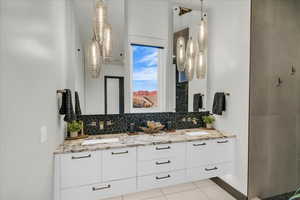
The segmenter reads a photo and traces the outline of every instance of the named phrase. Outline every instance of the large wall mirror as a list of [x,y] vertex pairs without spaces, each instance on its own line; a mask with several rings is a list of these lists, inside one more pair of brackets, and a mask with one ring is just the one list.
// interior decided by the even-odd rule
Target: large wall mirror
[[[209,3],[204,1],[204,8],[198,2],[194,5],[184,1],[152,0],[106,0],[107,14],[106,20],[111,26],[111,55],[105,60],[100,72],[100,76],[96,78],[91,75],[88,67],[84,66],[85,72],[82,76],[84,77],[85,96],[85,114],[107,114],[130,113],[161,112],[179,112],[206,111],[208,107],[207,102],[207,93],[208,89],[207,78],[207,70],[199,79],[195,68],[193,78],[188,77],[187,72],[178,70],[178,56],[178,38],[184,38],[184,50],[188,51],[189,45],[189,38],[193,40],[196,46],[201,19],[204,13],[206,18]],[[74,20],[75,40],[78,49],[82,49],[80,56],[81,65],[86,65],[86,48],[94,36],[95,9],[98,1],[92,0],[74,0],[70,6],[74,6]],[[209,55],[209,48],[205,54]],[[202,58],[199,62],[204,62]]]

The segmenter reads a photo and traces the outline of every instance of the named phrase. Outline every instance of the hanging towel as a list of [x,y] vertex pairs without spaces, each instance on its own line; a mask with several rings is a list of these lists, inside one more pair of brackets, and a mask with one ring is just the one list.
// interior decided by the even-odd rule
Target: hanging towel
[[62,95],[62,104],[59,112],[61,115],[65,115],[64,120],[64,121],[68,122],[72,122],[72,121],[76,120],[76,117],[74,113],[72,102],[72,94],[70,89],[65,89],[65,91]]
[[82,114],[80,104],[79,95],[77,91],[75,93],[75,113],[77,117]]
[[222,112],[226,110],[226,102],[225,93],[221,92],[216,92],[218,93],[215,93],[213,102],[213,106],[212,110],[213,114],[222,115]]
[[198,112],[200,111],[198,110],[203,108],[203,98],[202,100],[203,95],[199,93],[200,94],[194,94],[193,105],[193,110],[194,112]]

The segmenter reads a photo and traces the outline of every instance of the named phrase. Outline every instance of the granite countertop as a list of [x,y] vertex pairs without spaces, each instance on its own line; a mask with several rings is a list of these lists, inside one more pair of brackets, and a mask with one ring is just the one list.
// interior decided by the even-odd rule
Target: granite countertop
[[[221,132],[217,130],[195,129],[187,129],[185,130],[179,130],[172,132],[163,132],[156,134],[152,135],[141,133],[134,135],[129,135],[125,133],[121,134],[115,134],[99,135],[91,136],[86,139],[72,140],[66,141],[57,148],[54,154],[60,154],[81,152],[102,150],[109,149],[123,148],[128,147],[133,147],[150,145],[163,144],[193,141],[215,139],[230,138],[237,137],[232,134],[228,134]],[[101,139],[105,138],[119,138],[119,142],[115,143],[102,144],[86,145],[84,146],[80,144],[86,140]],[[208,135],[198,136],[190,136],[184,134],[190,132],[194,132],[196,131],[201,131],[208,132]]]

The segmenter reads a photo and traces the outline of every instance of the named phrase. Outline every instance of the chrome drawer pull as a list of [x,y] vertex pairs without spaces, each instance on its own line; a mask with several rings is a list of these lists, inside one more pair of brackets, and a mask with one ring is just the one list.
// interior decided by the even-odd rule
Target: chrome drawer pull
[[109,184],[106,186],[98,188],[94,187],[92,189],[93,191],[97,191],[111,188],[111,185]]
[[123,152],[112,152],[112,155],[116,155],[125,154],[129,153],[129,151],[125,151]]
[[156,147],[156,150],[164,150],[171,149],[171,147],[169,146],[165,147],[161,147],[163,148]]
[[91,154],[88,154],[90,155],[78,157],[72,156],[72,159],[77,159],[90,158],[91,156]]
[[215,167],[210,169],[206,168],[205,167],[205,171],[213,171],[218,169],[219,168]]
[[162,177],[156,177],[157,181],[158,180],[166,179],[172,177],[169,175]]
[[206,144],[207,143],[203,143],[199,144],[194,144],[192,145],[196,147],[199,146],[205,146]]
[[170,164],[172,162],[169,160],[165,162],[156,162],[156,166],[157,165]]
[[230,141],[226,140],[224,141],[218,141],[216,142],[220,144],[224,143],[228,143]]

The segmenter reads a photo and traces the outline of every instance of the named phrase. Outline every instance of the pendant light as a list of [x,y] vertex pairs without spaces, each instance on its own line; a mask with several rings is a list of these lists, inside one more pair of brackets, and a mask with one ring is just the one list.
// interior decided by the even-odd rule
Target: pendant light
[[176,52],[177,68],[179,72],[180,72],[184,71],[185,67],[185,58],[186,54],[185,50],[186,46],[185,45],[185,41],[184,37],[180,36],[177,40],[176,48]]
[[188,80],[191,81],[194,77],[194,58],[190,57],[188,57],[186,58],[185,67],[185,73]]
[[104,0],[96,0],[95,10],[94,25],[94,31],[96,35],[96,40],[101,43],[104,41],[104,32],[106,24],[107,16],[107,7],[103,1]]
[[207,19],[203,9],[203,0],[199,0],[201,1],[201,18],[200,23],[198,26],[198,33],[197,40],[198,46],[197,55],[195,59],[195,63],[197,78],[200,79],[204,79],[206,75],[207,67],[207,23]]
[[198,51],[195,58],[196,74],[197,79],[205,79],[206,73],[207,59],[206,52],[202,51]]
[[187,46],[186,52],[185,69],[185,73],[189,81],[193,80],[195,68],[194,67],[194,62],[196,54],[196,50],[194,41],[191,37],[188,41]]
[[86,51],[86,62],[87,68],[92,78],[99,78],[101,71],[103,63],[102,57],[101,54],[101,49],[99,43],[95,38],[95,34],[93,38],[90,42],[89,41]]
[[195,43],[192,37],[190,37],[190,39],[188,41],[186,51],[186,59],[190,57],[190,58],[194,58],[196,54],[196,50]]
[[112,54],[112,28],[110,24],[106,24],[104,30],[104,34],[103,51],[103,55],[104,59],[109,60],[111,58]]

